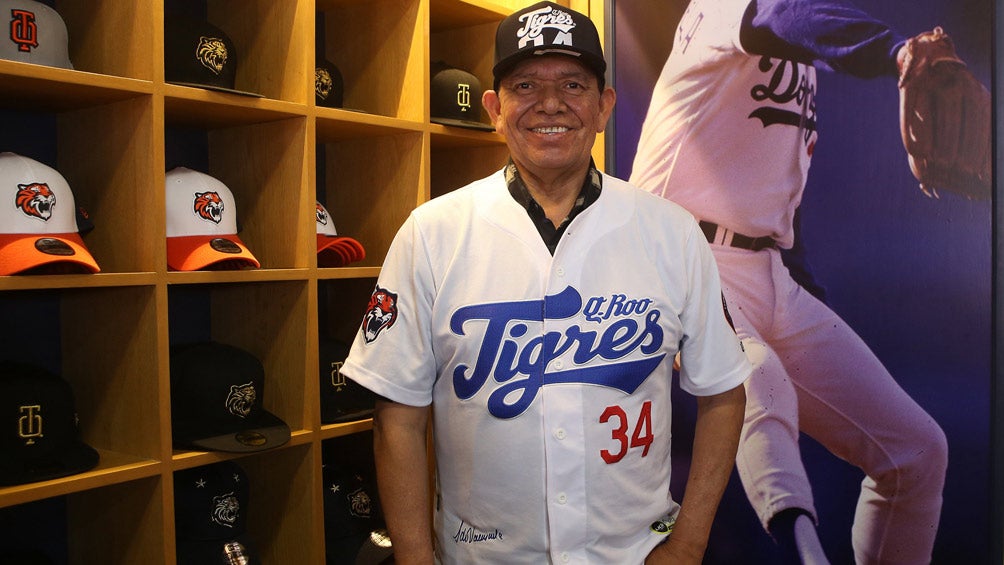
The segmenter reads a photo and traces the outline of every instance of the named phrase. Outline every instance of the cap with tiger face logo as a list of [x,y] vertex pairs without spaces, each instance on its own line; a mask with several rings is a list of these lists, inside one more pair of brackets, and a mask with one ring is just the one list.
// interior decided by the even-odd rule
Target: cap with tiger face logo
[[177,345],[171,348],[170,364],[172,427],[174,447],[200,450],[234,452],[254,452],[284,445],[290,438],[290,428],[282,419],[264,408],[266,372],[261,361],[249,351],[223,343],[209,341]]
[[317,261],[319,267],[344,267],[348,265],[365,259],[365,249],[359,241],[349,236],[338,236],[333,219],[326,208],[318,200],[315,204],[316,237],[317,249]]
[[238,55],[236,47],[230,37],[220,28],[207,21],[192,18],[182,14],[170,13],[165,16],[165,80],[169,83],[262,98],[261,94],[235,88],[238,66]]
[[166,174],[167,242],[168,267],[173,270],[182,271],[252,268],[261,267],[259,262],[237,235],[236,204],[232,193],[226,185],[212,176],[179,166]]
[[235,461],[221,461],[198,467],[177,471],[174,475],[175,519],[178,562],[195,564],[204,563],[259,563],[247,524],[250,498],[250,482],[244,469]]
[[73,194],[65,178],[56,170],[35,160],[13,153],[0,153],[0,275],[58,273],[97,273],[100,269],[80,236],[76,218],[77,210]]

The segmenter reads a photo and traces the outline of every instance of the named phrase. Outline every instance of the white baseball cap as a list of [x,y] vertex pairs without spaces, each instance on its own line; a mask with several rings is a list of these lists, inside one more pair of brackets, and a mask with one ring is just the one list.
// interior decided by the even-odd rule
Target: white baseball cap
[[320,202],[316,202],[316,214],[315,212],[317,241],[318,267],[343,267],[351,263],[359,261],[365,258],[365,250],[361,243],[351,237],[338,235],[331,217],[327,210]]
[[73,194],[65,178],[56,170],[35,160],[10,152],[0,153],[0,275],[16,274],[44,265],[59,263],[79,272],[94,273],[100,270],[95,260],[85,246],[79,233],[76,217],[76,207]]
[[212,176],[183,167],[178,167],[166,173],[167,259],[169,269],[180,271],[231,269],[246,267],[260,267],[260,263],[237,236],[236,205],[233,195],[227,186]]
[[7,31],[0,43],[0,59],[4,59],[70,69],[74,69],[68,54],[68,33],[64,20],[53,8],[33,0],[0,0],[0,12],[3,16]]

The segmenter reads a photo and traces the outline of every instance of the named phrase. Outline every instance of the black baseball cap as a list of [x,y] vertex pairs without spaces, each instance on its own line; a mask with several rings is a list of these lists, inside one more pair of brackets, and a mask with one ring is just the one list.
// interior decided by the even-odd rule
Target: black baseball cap
[[456,126],[484,131],[494,131],[494,127],[480,121],[481,98],[483,90],[478,78],[470,72],[454,67],[442,62],[436,62],[431,66],[430,103],[431,122],[445,125]]
[[69,383],[47,370],[38,366],[3,360],[0,364],[0,485],[15,485],[63,477],[90,470],[99,464],[98,452],[82,441],[78,427],[74,393]]
[[284,421],[262,407],[265,373],[262,363],[252,353],[230,345],[212,341],[179,345],[172,348],[170,358],[173,443],[177,447],[214,451],[237,452],[255,452],[283,445],[290,439],[290,428]]
[[333,462],[325,462],[322,468],[325,541],[326,562],[331,565],[347,563],[358,565],[375,565],[387,561],[393,554],[392,543],[383,526],[383,521],[377,500],[370,495],[369,489],[373,482],[357,470],[345,465]]
[[247,528],[250,489],[246,473],[238,463],[229,460],[175,472],[174,483],[176,545],[179,564],[192,565],[217,565],[228,564],[259,565],[260,561],[255,554],[252,540]]
[[238,64],[238,54],[231,39],[223,30],[207,21],[193,18],[177,13],[165,15],[165,80],[170,83],[244,95],[254,97],[264,97],[260,94],[235,89],[236,71]]
[[501,21],[496,31],[494,67],[494,89],[498,89],[499,81],[520,62],[528,57],[552,54],[561,54],[579,58],[586,66],[593,70],[601,84],[605,84],[606,62],[604,58],[598,32],[592,21],[585,15],[566,7],[550,2],[540,2],[515,12]]
[[342,108],[344,95],[344,82],[342,74],[336,65],[327,59],[317,58],[315,66],[315,102],[317,106],[338,108]]
[[322,335],[319,339],[319,363],[321,418],[322,424],[341,423],[359,420],[371,417],[375,407],[375,394],[340,373],[340,369],[349,352],[349,346],[344,342]]

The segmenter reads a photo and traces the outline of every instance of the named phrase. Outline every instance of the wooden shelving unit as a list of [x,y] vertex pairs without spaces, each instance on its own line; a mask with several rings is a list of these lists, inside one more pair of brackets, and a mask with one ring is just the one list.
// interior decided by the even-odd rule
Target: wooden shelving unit
[[[96,469],[61,479],[0,488],[0,524],[42,518],[63,536],[46,541],[64,552],[69,564],[175,564],[173,472],[226,459],[237,459],[252,480],[251,532],[264,563],[324,563],[321,458],[323,444],[370,430],[371,421],[321,426],[318,399],[318,332],[351,340],[395,231],[415,206],[501,167],[508,153],[499,135],[429,123],[429,63],[441,59],[468,69],[490,86],[493,33],[498,20],[531,0],[152,0],[56,0],[51,3],[67,22],[73,71],[0,59],[0,149],[34,158],[58,168],[96,224],[84,241],[103,271],[95,275],[0,276],[0,356],[24,356],[26,348],[40,346],[36,359],[71,382],[85,439],[102,457]],[[247,455],[174,450],[171,443],[169,351],[171,343],[211,338],[247,349],[263,361],[266,371],[265,407],[289,423],[293,436],[286,446]],[[164,173],[182,162],[220,179],[234,192],[244,241],[263,265],[258,271],[170,272],[166,268]],[[230,35],[239,55],[236,88],[264,94],[258,99],[164,82],[164,11],[181,7],[207,19]],[[326,206],[340,232],[364,243],[367,259],[344,269],[316,267],[314,199]],[[337,64],[346,80],[345,109],[316,107],[312,91],[315,53]],[[562,3],[592,15],[602,31],[601,1],[571,0]]]

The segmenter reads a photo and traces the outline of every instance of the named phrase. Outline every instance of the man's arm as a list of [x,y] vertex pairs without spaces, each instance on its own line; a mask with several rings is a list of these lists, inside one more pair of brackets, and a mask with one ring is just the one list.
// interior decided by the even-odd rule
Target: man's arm
[[433,550],[427,448],[427,429],[430,407],[416,407],[381,399],[376,402],[373,425],[375,461],[380,500],[395,553],[395,562],[399,564],[433,564]]
[[668,540],[653,550],[646,560],[646,564],[669,563],[678,564],[687,563],[700,564],[703,558],[714,517],[734,466],[745,409],[746,395],[742,384],[730,390],[716,395],[696,398],[698,408],[692,462],[679,514],[673,530]]

